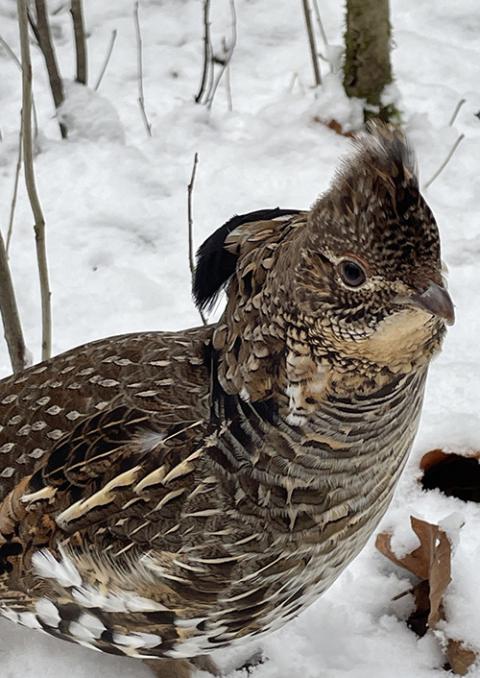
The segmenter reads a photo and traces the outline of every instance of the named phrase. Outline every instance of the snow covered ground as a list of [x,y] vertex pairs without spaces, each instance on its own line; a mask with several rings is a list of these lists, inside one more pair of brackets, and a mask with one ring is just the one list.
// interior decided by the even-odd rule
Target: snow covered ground
[[[60,142],[41,55],[33,48],[35,89],[40,135],[36,169],[40,196],[46,216],[54,318],[55,353],[95,338],[134,330],[182,328],[199,322],[190,297],[187,252],[186,190],[195,151],[200,155],[194,198],[195,244],[233,214],[269,206],[306,207],[327,186],[340,155],[348,149],[348,141],[314,120],[315,116],[353,122],[356,114],[343,98],[334,78],[329,78],[315,99],[301,6],[288,0],[237,0],[238,40],[231,67],[233,109],[230,113],[223,83],[210,111],[191,102],[200,82],[202,49],[201,0],[143,0],[140,7],[143,41],[145,101],[154,136],[147,138],[137,104],[136,55],[132,0],[86,1],[90,78],[95,83],[113,29],[119,31],[112,58],[97,95],[88,95],[71,86],[64,113],[74,131],[69,142]],[[444,256],[450,268],[450,288],[457,307],[457,324],[450,330],[443,353],[432,366],[421,429],[410,462],[383,527],[394,529],[396,549],[416,545],[408,529],[410,513],[434,523],[457,511],[464,521],[453,561],[453,580],[446,599],[446,633],[480,651],[480,507],[433,492],[422,492],[417,482],[419,457],[434,447],[463,450],[480,450],[480,307],[477,270],[480,259],[479,181],[480,135],[478,73],[480,58],[480,10],[476,0],[433,3],[429,0],[391,0],[395,34],[394,67],[405,123],[416,149],[423,181],[435,171],[460,133],[466,136],[449,165],[426,193],[443,235]],[[377,554],[372,542],[322,599],[263,645],[269,661],[255,671],[256,678],[430,678],[444,674],[440,639],[430,634],[420,640],[404,625],[412,602],[408,596],[393,604],[390,599],[410,587],[404,573]],[[0,622],[0,675],[4,678],[149,676],[149,672],[137,662],[103,656]],[[23,186],[19,194],[11,251],[11,261],[28,347],[39,360],[40,314],[31,215]],[[0,46],[0,226],[5,230],[8,220],[17,152],[20,102],[20,73],[14,63]],[[73,39],[67,2],[50,0],[50,8],[60,8],[51,21],[63,77],[72,78],[74,71]],[[343,2],[324,0],[320,8],[330,43],[341,44]],[[0,35],[19,53],[14,0],[0,0]],[[225,0],[212,1],[213,36],[217,47],[230,32],[229,3]],[[447,125],[459,98],[467,99],[453,127]],[[0,372],[9,372],[8,356],[4,346],[0,346]],[[236,663],[228,653],[221,658],[226,671]],[[469,674],[480,676],[480,665]]]

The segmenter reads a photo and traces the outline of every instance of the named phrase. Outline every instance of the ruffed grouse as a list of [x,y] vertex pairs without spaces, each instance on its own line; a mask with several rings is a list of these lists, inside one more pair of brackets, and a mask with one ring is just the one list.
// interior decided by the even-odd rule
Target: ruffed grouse
[[149,332],[104,339],[67,352],[0,382],[0,614],[16,622],[105,652],[152,660],[159,669],[167,665],[157,658],[172,658],[183,676],[210,651],[276,629],[317,598],[360,551],[389,505],[417,428],[429,362],[440,347],[446,324],[454,321],[453,305],[442,281],[439,238],[435,220],[418,187],[412,155],[401,133],[378,124],[356,142],[356,152],[310,211],[269,209],[232,218],[200,247],[193,291],[199,307],[207,307],[226,284],[227,306],[218,324],[171,333]]

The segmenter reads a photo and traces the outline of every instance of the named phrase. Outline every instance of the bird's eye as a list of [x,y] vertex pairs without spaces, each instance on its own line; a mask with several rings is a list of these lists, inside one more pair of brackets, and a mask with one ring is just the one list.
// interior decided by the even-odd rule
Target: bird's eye
[[347,259],[345,259],[338,264],[338,271],[342,280],[348,287],[357,288],[363,285],[366,281],[367,277],[365,272],[361,265],[355,261]]

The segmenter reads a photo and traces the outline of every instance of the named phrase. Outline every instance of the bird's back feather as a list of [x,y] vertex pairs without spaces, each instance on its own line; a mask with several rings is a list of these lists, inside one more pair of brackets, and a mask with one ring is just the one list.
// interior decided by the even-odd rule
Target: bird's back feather
[[214,232],[200,247],[197,254],[197,263],[194,276],[193,287],[193,295],[198,308],[202,310],[211,308],[215,303],[219,293],[235,272],[238,256],[228,251],[225,247],[225,241],[229,234],[240,226],[249,223],[267,221],[283,216],[293,216],[301,212],[298,210],[274,208],[260,210],[235,216]]

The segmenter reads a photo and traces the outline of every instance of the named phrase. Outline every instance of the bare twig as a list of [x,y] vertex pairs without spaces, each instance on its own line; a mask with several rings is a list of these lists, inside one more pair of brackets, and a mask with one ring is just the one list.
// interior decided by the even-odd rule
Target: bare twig
[[447,155],[447,156],[443,162],[440,166],[428,181],[424,184],[423,188],[426,189],[435,181],[451,159],[465,135],[461,134],[457,139]]
[[449,126],[453,126],[454,123],[457,117],[459,112],[464,104],[466,103],[466,99],[462,98],[463,99],[460,99],[455,108],[451,118],[449,122]]
[[237,40],[237,20],[234,0],[230,0],[230,5],[232,20],[232,33],[230,43],[225,50],[225,55],[221,63],[221,69],[213,83],[208,96],[207,105],[209,109],[212,107],[213,101],[219,84],[225,72],[229,68]]
[[114,46],[117,36],[117,28],[112,31],[110,42],[103,65],[96,82],[94,88],[95,91],[98,90],[103,78],[110,60],[113,50]]
[[[64,100],[63,84],[58,67],[50,31],[46,6],[46,0],[35,0],[36,14],[36,23],[28,10],[27,13],[28,20],[37,40],[45,61],[54,102],[56,110],[60,107]],[[62,138],[67,138],[67,127],[60,121],[59,125]]]
[[195,183],[195,176],[197,172],[198,158],[198,152],[193,157],[193,165],[189,183],[187,188],[188,198],[188,262],[190,266],[190,272],[193,276],[195,269],[195,261],[193,255],[193,220],[192,201],[193,187]]
[[19,142],[17,161],[15,173],[14,186],[10,210],[9,220],[6,243],[6,253],[8,254],[13,230],[14,217],[15,213],[18,191],[19,179],[22,161],[23,126],[23,120],[22,122],[23,112],[21,114],[18,144]]
[[215,79],[215,57],[213,53],[213,48],[211,48],[207,77],[207,81],[204,94],[202,103],[206,103],[210,100]]
[[[0,44],[4,46],[5,49],[20,71],[22,70],[22,66],[21,62],[13,50],[0,34]],[[38,122],[36,108],[34,99],[32,91],[32,102],[34,125],[34,138],[36,139],[38,135]],[[8,251],[8,244],[7,249]]]
[[26,349],[15,297],[14,289],[9,268],[7,255],[3,238],[0,232],[0,308],[4,329],[4,333],[10,357],[13,372],[17,373],[23,370],[27,365],[27,360]]
[[198,161],[198,152],[195,152],[191,176],[187,189],[188,197],[188,241],[189,263],[190,271],[193,276],[195,267],[193,248],[193,223],[192,200],[192,196]]
[[45,238],[45,221],[36,188],[33,164],[33,148],[31,123],[32,113],[32,71],[28,31],[27,0],[17,0],[22,66],[22,115],[23,137],[23,153],[25,181],[33,215],[38,268],[39,272],[42,316],[42,360],[48,359],[51,354],[51,304]]
[[311,17],[311,9],[309,4],[309,0],[302,0],[305,20],[309,43],[314,74],[315,84],[316,88],[321,85],[321,78],[316,45],[314,32]]
[[71,6],[70,11],[72,18],[74,32],[76,55],[76,82],[85,85],[87,84],[88,75],[87,58],[86,35],[83,11],[82,4],[82,0],[71,0]]
[[[16,373],[24,369],[27,365],[26,349],[11,276],[8,263],[8,247],[10,240],[17,197],[22,148],[22,126],[21,124],[19,138],[19,152],[15,175],[14,190],[10,211],[7,244],[6,248],[1,232],[0,236],[0,310],[4,327],[4,333],[10,357],[13,372]],[[17,58],[12,51],[13,58]]]
[[233,110],[233,101],[231,84],[231,80],[230,65],[226,67],[225,77],[226,91],[229,111],[232,112]]
[[298,78],[298,73],[294,72],[290,80],[287,90],[290,93],[294,92],[293,91]]
[[0,35],[0,43],[4,48],[11,58],[17,65],[21,70],[21,63],[20,61],[13,50],[4,38]]
[[[191,176],[187,189],[188,201],[187,205],[188,215],[188,249],[190,273],[193,280],[195,269],[193,243],[193,222],[192,199],[194,185],[198,160],[198,154],[196,151],[194,158]],[[200,308],[199,312],[203,325],[207,324],[206,318]]]
[[195,98],[195,103],[202,103],[206,89],[209,73],[212,67],[212,51],[210,35],[210,20],[209,16],[210,6],[210,0],[203,0],[203,13],[204,35],[204,46],[203,65],[202,76],[199,90]]
[[143,79],[143,65],[142,46],[142,42],[139,18],[139,0],[136,0],[134,8],[134,16],[137,45],[137,70],[138,92],[138,102],[144,123],[148,136],[152,137],[152,128],[146,113],[144,100]]
[[317,22],[318,27],[324,44],[325,52],[325,59],[329,64],[331,73],[334,69],[329,57],[329,44],[325,29],[324,28],[319,9],[317,0],[312,0],[314,10]]
[[38,46],[40,47],[40,35],[34,18],[31,12],[30,6],[27,10],[27,14],[30,27],[35,37]]
[[324,28],[319,9],[317,0],[312,0],[314,10],[317,22],[322,39],[325,47],[328,49],[329,45],[326,33]]

